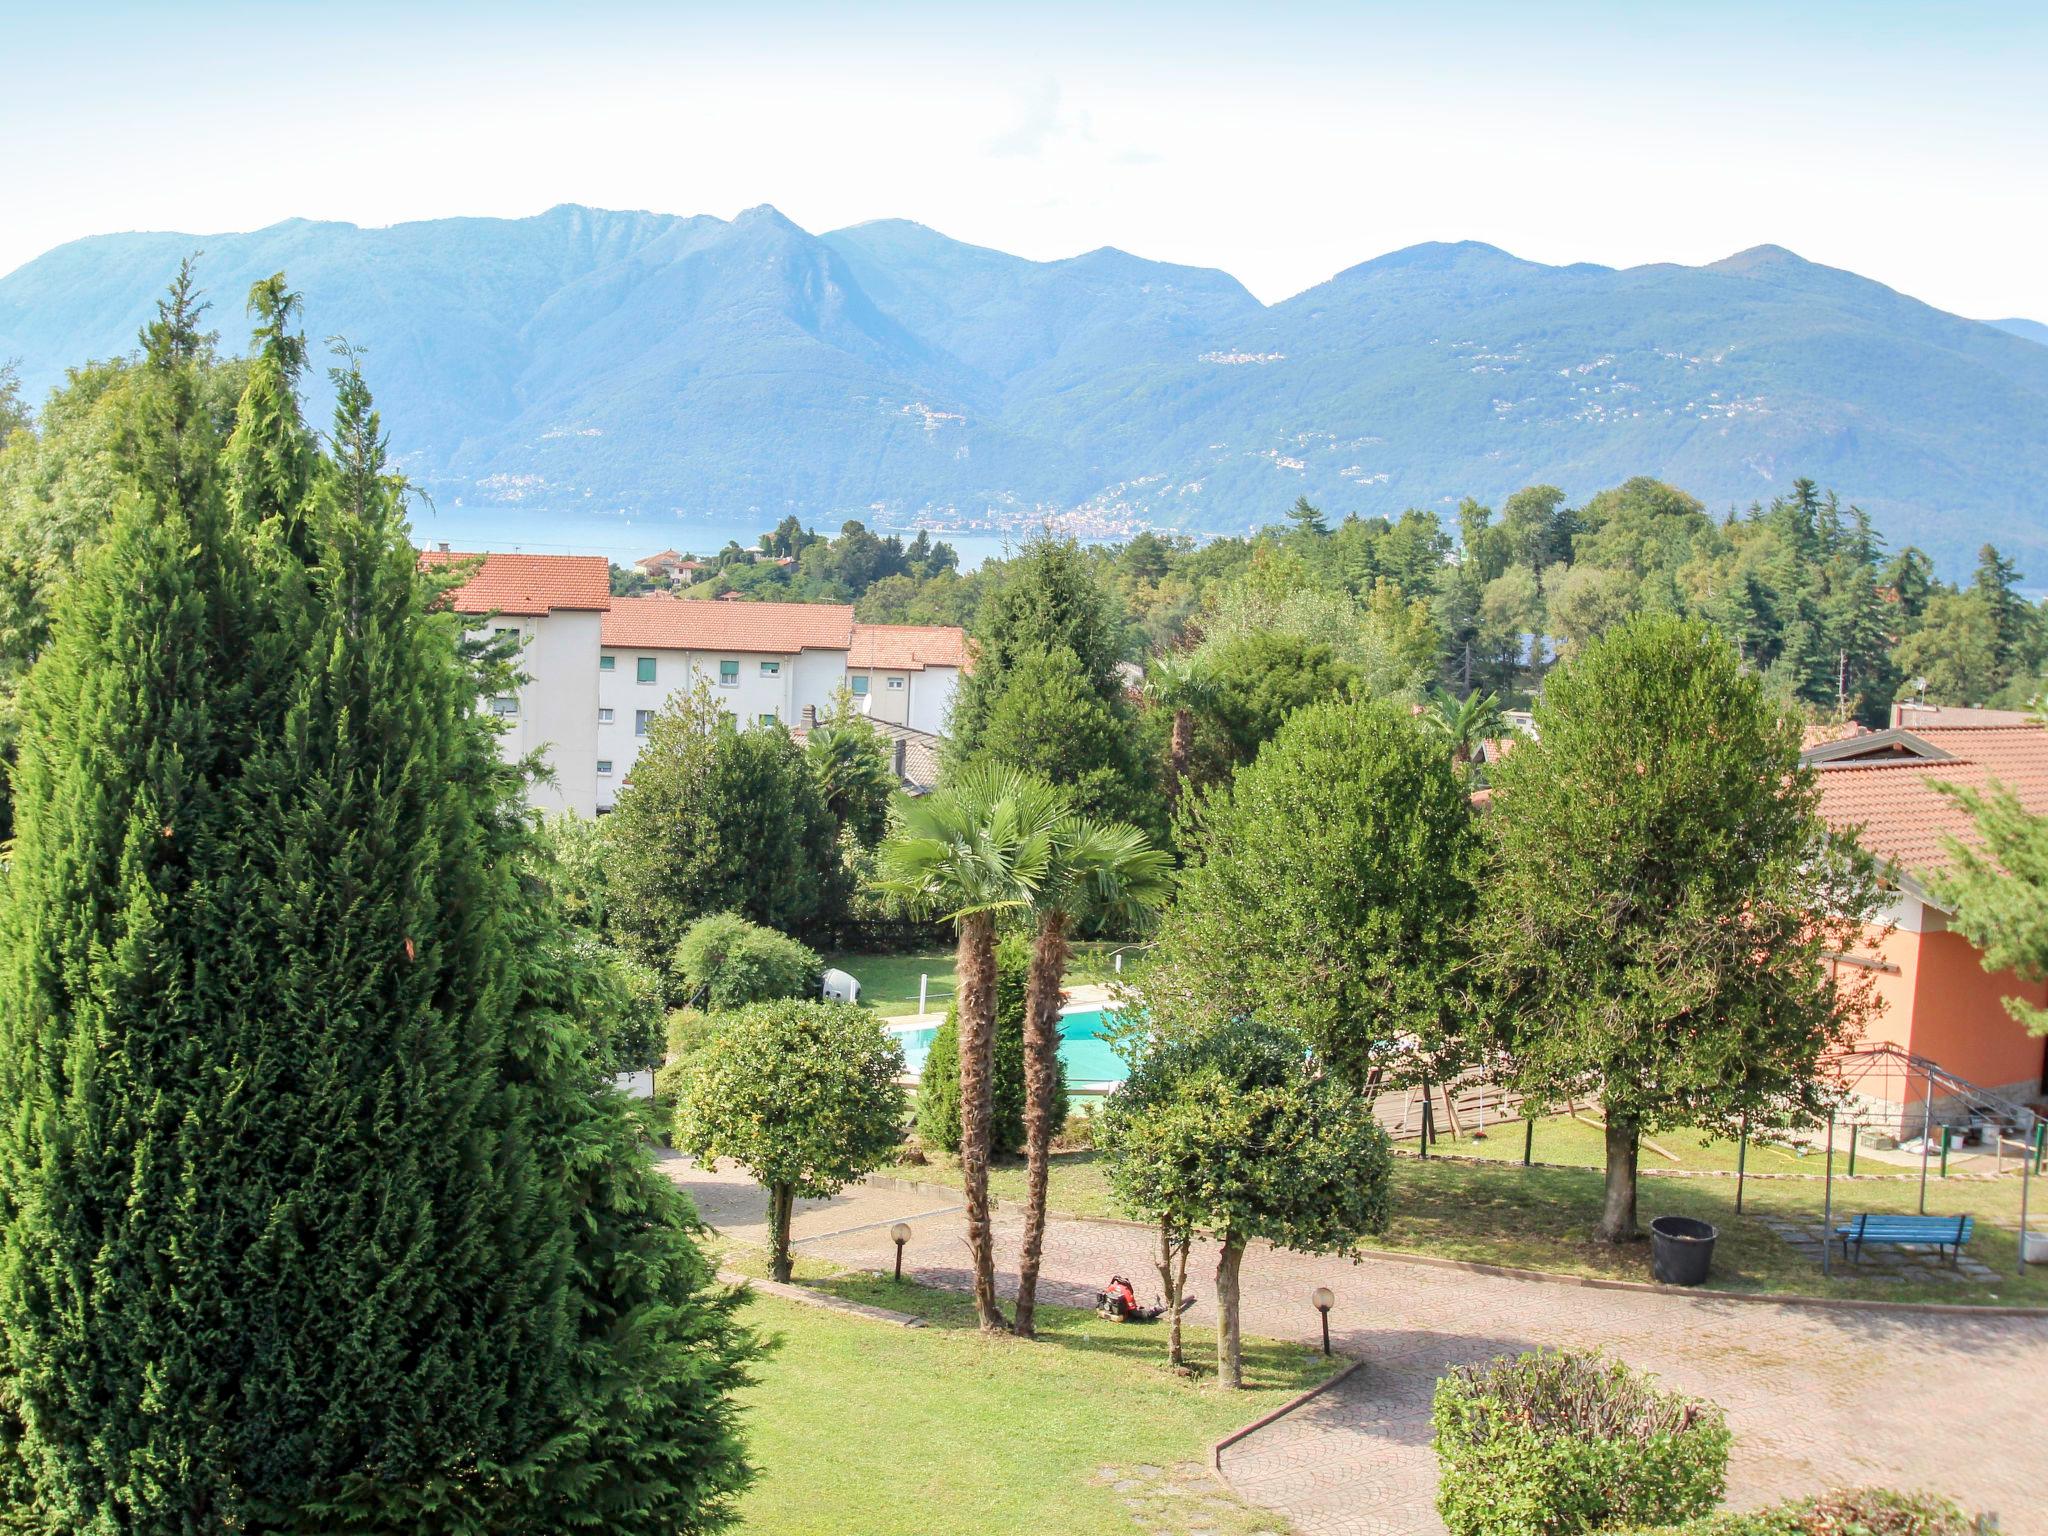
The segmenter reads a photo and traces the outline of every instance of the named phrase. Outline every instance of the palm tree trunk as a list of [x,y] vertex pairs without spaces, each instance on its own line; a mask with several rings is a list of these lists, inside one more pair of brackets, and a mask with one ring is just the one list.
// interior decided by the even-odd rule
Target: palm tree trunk
[[1596,1234],[1601,1240],[1612,1243],[1634,1241],[1641,1236],[1637,1223],[1637,1178],[1639,1147],[1639,1126],[1633,1121],[1618,1117],[1609,1109],[1605,1132],[1606,1154],[1605,1208]]
[[1053,1104],[1059,1094],[1059,1015],[1060,989],[1068,954],[1067,914],[1053,910],[1042,915],[1033,945],[1028,975],[1023,1035],[1025,1094],[1024,1123],[1027,1165],[1027,1195],[1014,1331],[1021,1337],[1033,1337],[1036,1286],[1041,1265],[1048,1193]]
[[1218,1342],[1217,1357],[1218,1384],[1220,1388],[1235,1390],[1242,1386],[1239,1276],[1245,1245],[1243,1237],[1235,1233],[1226,1233],[1217,1269]]
[[987,1332],[1008,1331],[995,1291],[993,1244],[988,1188],[991,1135],[995,991],[994,918],[986,913],[967,916],[959,921],[956,957],[956,1004],[958,1023],[961,1136],[960,1152],[967,1232],[973,1269],[973,1293],[981,1329]]

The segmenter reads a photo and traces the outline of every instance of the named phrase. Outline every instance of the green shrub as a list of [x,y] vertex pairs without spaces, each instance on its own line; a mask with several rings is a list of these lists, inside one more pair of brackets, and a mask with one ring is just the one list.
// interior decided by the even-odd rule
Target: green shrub
[[[999,944],[997,954],[995,1050],[991,1151],[998,1155],[1015,1155],[1023,1149],[1025,1093],[1023,1066],[1023,1031],[1030,947],[1021,936],[1010,936]],[[923,1146],[957,1154],[960,1143],[960,1125],[957,1020],[950,1009],[933,1039],[919,1082],[917,1097],[917,1131]],[[1055,1126],[1065,1121],[1068,1109],[1064,1080],[1051,1111]]]
[[688,1005],[717,1013],[741,1007],[757,1001],[817,997],[824,966],[819,956],[807,946],[772,929],[754,924],[732,912],[703,917],[691,925],[675,948],[671,967],[678,997]]
[[1724,1490],[1729,1434],[1718,1406],[1655,1389],[1649,1378],[1592,1354],[1537,1351],[1456,1370],[1439,1380],[1434,1401],[1435,1447],[1441,1468],[1437,1508],[1452,1536],[1546,1536],[1684,1521],[1709,1512]]
[[1877,1489],[1835,1491],[1815,1498],[1802,1498],[1750,1513],[1725,1512],[1641,1533],[1637,1536],[1970,1536],[1973,1524],[1952,1502],[1936,1497]]

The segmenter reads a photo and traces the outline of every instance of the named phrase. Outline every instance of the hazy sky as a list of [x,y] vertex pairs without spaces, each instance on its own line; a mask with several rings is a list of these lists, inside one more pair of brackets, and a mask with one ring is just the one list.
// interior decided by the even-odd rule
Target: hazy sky
[[2048,317],[2048,3],[1722,3],[1299,5],[1041,5],[583,4],[36,4],[0,0],[0,273],[79,235],[125,229],[240,230],[296,215],[377,224],[454,214],[527,215],[559,202],[725,216],[766,201],[813,231],[889,215],[917,219],[959,238],[1043,259],[1112,244],[1150,257],[1225,268],[1270,302],[1373,255],[1425,239],[1477,238],[1540,261],[1701,262],[1771,241],[1969,315]]

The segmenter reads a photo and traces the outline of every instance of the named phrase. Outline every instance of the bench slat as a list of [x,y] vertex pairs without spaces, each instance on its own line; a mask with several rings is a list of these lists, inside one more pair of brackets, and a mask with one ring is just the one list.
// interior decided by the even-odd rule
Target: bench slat
[[1948,1245],[1966,1243],[1974,1232],[1974,1217],[1945,1218],[1892,1215],[1871,1213],[1859,1216],[1853,1222],[1836,1228],[1836,1237],[1861,1242],[1926,1242]]

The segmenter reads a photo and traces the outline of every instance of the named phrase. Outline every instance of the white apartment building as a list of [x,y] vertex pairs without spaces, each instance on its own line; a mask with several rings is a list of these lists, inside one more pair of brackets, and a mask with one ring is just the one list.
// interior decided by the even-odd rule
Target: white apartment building
[[452,597],[458,612],[479,616],[479,630],[518,628],[527,683],[513,696],[491,702],[508,726],[502,746],[509,760],[543,747],[557,782],[534,787],[534,802],[546,810],[594,815],[616,804],[653,719],[675,694],[703,682],[726,711],[744,723],[777,722],[794,729],[807,722],[805,712],[830,713],[842,689],[881,724],[933,737],[943,734],[967,655],[965,633],[955,627],[859,625],[846,605],[610,596],[608,563],[599,557],[464,555],[436,549],[421,557],[431,565],[481,559],[477,574]]

